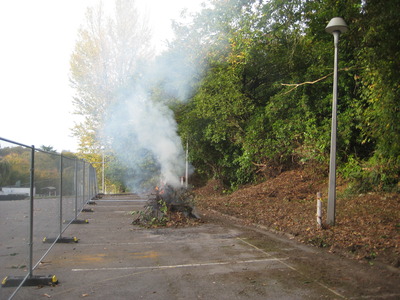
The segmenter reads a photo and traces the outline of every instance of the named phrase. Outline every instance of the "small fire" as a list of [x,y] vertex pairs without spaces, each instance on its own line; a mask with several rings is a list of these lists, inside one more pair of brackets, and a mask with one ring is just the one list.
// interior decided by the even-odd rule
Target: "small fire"
[[161,195],[165,193],[165,189],[161,187],[156,186],[155,189],[155,191],[157,195]]
[[169,218],[170,222],[174,217],[179,216],[180,220],[183,218],[185,219],[189,218],[200,219],[200,215],[196,212],[193,201],[193,194],[185,188],[181,187],[175,188],[171,185],[167,183],[160,182],[160,184],[154,187],[154,192],[149,200],[148,207],[152,208],[151,216],[153,219],[154,216],[160,220],[163,220],[163,218]]

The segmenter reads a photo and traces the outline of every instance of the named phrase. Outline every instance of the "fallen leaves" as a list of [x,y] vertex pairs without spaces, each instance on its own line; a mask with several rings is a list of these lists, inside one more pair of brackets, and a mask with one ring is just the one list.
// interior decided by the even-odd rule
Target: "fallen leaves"
[[[319,247],[328,248],[332,251],[339,252],[353,258],[371,260],[379,259],[395,266],[399,264],[400,248],[400,195],[372,193],[356,195],[351,197],[342,197],[340,192],[345,186],[338,186],[338,194],[336,210],[336,225],[322,229],[318,229],[316,225],[316,193],[319,191],[326,195],[326,180],[307,174],[303,169],[284,172],[275,178],[266,181],[257,185],[248,186],[228,195],[223,194],[221,184],[214,180],[206,186],[195,191],[198,206],[204,209],[210,209],[242,219],[246,222],[260,224],[270,228],[292,234],[301,241]],[[323,220],[326,220],[326,200],[323,204]],[[212,188],[218,185],[218,189]]]

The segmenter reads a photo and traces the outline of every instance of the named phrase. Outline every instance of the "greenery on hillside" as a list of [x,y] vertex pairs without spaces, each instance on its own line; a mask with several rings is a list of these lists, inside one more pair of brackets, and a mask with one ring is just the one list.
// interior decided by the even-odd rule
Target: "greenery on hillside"
[[[332,17],[341,16],[348,22],[349,31],[341,36],[339,47],[339,66],[338,165],[342,176],[354,182],[356,188],[369,189],[395,187],[399,181],[400,153],[400,104],[399,91],[400,73],[399,20],[396,8],[400,3],[396,0],[384,1],[334,1],[330,0],[318,1],[253,1],[234,0],[230,1],[214,1],[196,16],[190,25],[177,25],[178,32],[186,32],[175,42],[182,46],[192,49],[204,49],[207,42],[206,61],[208,68],[191,99],[186,103],[175,107],[181,136],[188,138],[192,149],[190,157],[198,172],[209,178],[219,178],[233,186],[253,182],[258,179],[260,174],[268,176],[305,164],[327,167],[329,158],[333,57],[333,37],[323,30]],[[198,45],[193,45],[193,41],[198,41]]]
[[[265,178],[304,165],[310,165],[326,174],[329,158],[333,65],[333,37],[324,30],[330,19],[337,16],[343,17],[350,30],[341,36],[339,46],[338,166],[341,176],[351,182],[355,190],[398,189],[400,168],[400,58],[398,9],[400,1],[356,0],[337,1],[333,0],[306,1],[302,0],[209,0],[204,4],[202,10],[194,14],[183,14],[183,19],[174,23],[176,38],[155,62],[168,58],[171,66],[183,65],[188,72],[182,72],[180,68],[170,72],[174,85],[167,88],[163,79],[150,88],[152,100],[157,104],[163,103],[173,110],[182,144],[189,143],[189,159],[201,179],[220,179],[233,188]],[[75,134],[80,138],[82,154],[98,162],[103,148],[110,153],[114,137],[106,139],[101,133],[110,108],[124,101],[126,92],[135,93],[136,84],[143,76],[143,67],[151,56],[141,30],[146,27],[140,23],[135,10],[126,0],[118,0],[116,20],[105,22],[100,10],[88,12],[88,26],[82,30],[71,60],[73,85],[77,92],[75,103],[77,112],[85,117],[84,122],[75,128]],[[116,163],[107,167],[106,172],[119,175],[113,177],[114,183],[123,180],[123,174],[134,174],[124,164],[118,163],[112,153],[107,156]],[[158,168],[154,156],[144,151],[140,170],[154,170]],[[183,99],[170,92],[184,85],[190,88]]]

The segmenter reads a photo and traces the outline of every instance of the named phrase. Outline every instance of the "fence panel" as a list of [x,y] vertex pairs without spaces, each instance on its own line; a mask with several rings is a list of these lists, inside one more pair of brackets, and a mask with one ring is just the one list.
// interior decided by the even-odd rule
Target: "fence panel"
[[[31,150],[26,148],[2,141],[0,141],[0,146],[3,150],[0,157],[0,256],[0,281],[7,276],[26,276],[29,264],[29,230],[30,220],[29,216],[30,212],[30,170]],[[12,288],[0,288],[0,299],[7,299],[16,290],[16,286]]]
[[55,154],[51,154],[39,151],[35,151],[35,184],[37,193],[35,196],[34,206],[33,239],[34,244],[33,251],[33,263],[36,264],[42,256],[50,247],[52,243],[48,241],[56,239],[60,231],[60,214],[61,172],[61,156]]
[[70,222],[74,220],[76,216],[75,215],[75,204],[76,194],[75,190],[76,164],[74,159],[63,157],[63,162],[62,185],[62,215],[63,223],[62,221],[63,226],[62,231],[66,229]]
[[57,153],[43,151],[5,139],[0,138],[0,276],[2,282],[0,290],[0,299],[13,299],[22,285],[36,278],[32,273],[55,244],[62,239],[64,240],[63,233],[72,222],[76,221],[85,204],[97,194],[97,181],[94,168],[88,163],[77,159],[66,157]]

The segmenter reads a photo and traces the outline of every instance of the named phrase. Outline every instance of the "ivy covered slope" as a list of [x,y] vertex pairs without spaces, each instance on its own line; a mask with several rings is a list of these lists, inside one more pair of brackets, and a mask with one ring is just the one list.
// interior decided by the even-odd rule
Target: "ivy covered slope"
[[330,19],[336,16],[344,17],[350,30],[341,36],[339,46],[338,165],[340,175],[353,183],[356,190],[391,189],[398,187],[400,164],[400,104],[399,91],[400,73],[398,1],[353,0],[343,1],[326,0],[322,1],[274,1],[230,0],[226,1],[211,1],[189,22],[175,23],[177,39],[170,46],[169,55],[179,52],[190,53],[186,57],[188,67],[197,64],[201,67],[192,82],[193,92],[188,102],[174,106],[180,134],[190,144],[190,159],[199,174],[207,179],[217,178],[232,187],[257,181],[261,177],[275,175],[282,171],[312,164],[326,175],[329,156],[333,66],[333,37],[324,30]]

